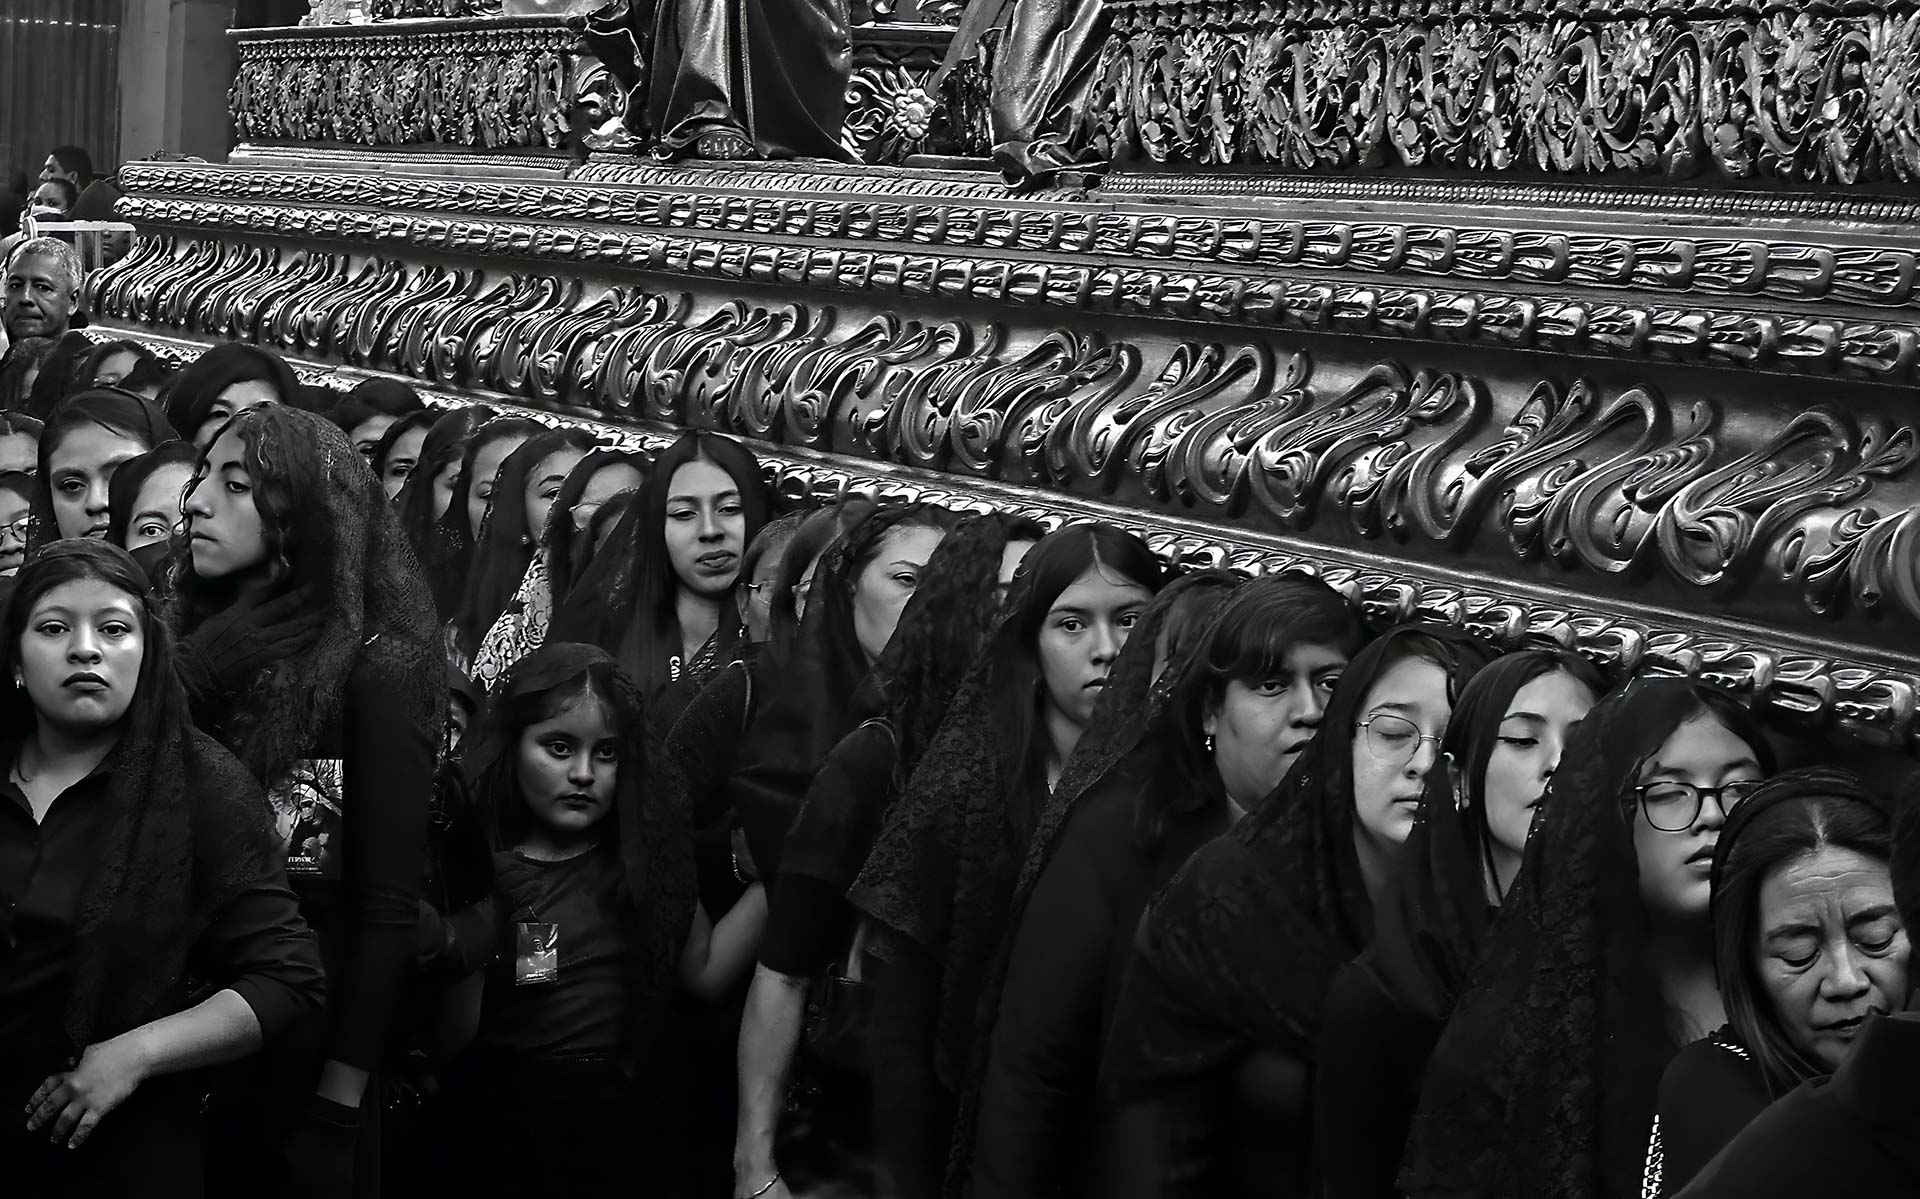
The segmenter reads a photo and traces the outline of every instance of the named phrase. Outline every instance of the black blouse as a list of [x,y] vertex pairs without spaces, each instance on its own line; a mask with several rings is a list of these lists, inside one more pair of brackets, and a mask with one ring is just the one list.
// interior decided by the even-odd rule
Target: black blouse
[[1659,1089],[1657,1139],[1661,1196],[1676,1194],[1771,1103],[1771,1097],[1763,1070],[1730,1029],[1723,1027],[1711,1036],[1686,1046],[1667,1067]]

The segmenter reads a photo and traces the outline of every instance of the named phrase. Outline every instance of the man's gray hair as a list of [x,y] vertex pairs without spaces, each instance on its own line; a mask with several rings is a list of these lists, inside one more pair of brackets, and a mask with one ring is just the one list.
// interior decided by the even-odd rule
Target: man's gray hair
[[44,236],[23,241],[16,245],[6,259],[6,269],[10,272],[15,262],[24,257],[35,256],[47,258],[55,264],[58,274],[64,276],[69,292],[78,293],[83,273],[82,262],[76,249],[68,243],[57,238]]

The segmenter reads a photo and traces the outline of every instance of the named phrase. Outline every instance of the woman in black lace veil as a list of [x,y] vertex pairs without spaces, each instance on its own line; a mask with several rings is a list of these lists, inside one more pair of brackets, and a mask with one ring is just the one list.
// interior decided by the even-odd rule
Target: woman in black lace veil
[[258,1194],[284,1177],[283,1145],[297,1169],[372,1186],[377,1168],[379,1076],[385,1060],[389,1023],[412,957],[429,800],[447,699],[443,662],[424,581],[383,491],[363,457],[329,421],[286,405],[267,405],[234,418],[211,442],[186,504],[188,534],[176,549],[175,623],[191,637],[242,612],[291,600],[318,623],[297,648],[237,670],[220,652],[225,639],[202,639],[200,665],[207,678],[194,697],[195,721],[228,746],[276,798],[295,888],[328,962],[331,999],[328,1037],[286,1053],[222,1087],[209,1109],[219,1143],[240,1147],[210,1160],[214,1193]]
[[1107,1194],[1119,1184],[1108,1171],[1126,1156],[1115,1151],[1113,1114],[1096,1087],[1102,1044],[1137,923],[1150,898],[1195,850],[1226,831],[1244,810],[1266,797],[1315,735],[1330,691],[1366,635],[1357,614],[1339,594],[1311,576],[1273,575],[1249,581],[1233,592],[1204,630],[1168,667],[1153,692],[1141,739],[1072,809],[1029,897],[1017,897],[1003,983],[987,988],[982,1006],[981,1037],[991,1041],[976,1130],[966,1111],[956,1129],[954,1175],[968,1172],[978,1193],[1000,1195]]
[[[1132,1157],[1115,1171],[1132,1193],[1169,1195],[1307,1194],[1311,1133],[1309,1078],[1326,992],[1337,972],[1369,943],[1384,877],[1378,863],[1385,823],[1396,820],[1398,792],[1414,788],[1438,756],[1426,751],[1450,715],[1451,704],[1490,655],[1484,646],[1458,630],[1408,625],[1389,631],[1355,656],[1328,701],[1319,732],[1277,788],[1231,831],[1196,853],[1160,894],[1142,921],[1116,1006],[1103,1072],[1123,1109],[1117,1144]],[[1359,786],[1364,754],[1372,782]]]
[[735,1150],[736,1188],[756,1189],[777,1171],[793,1189],[814,1177],[842,1175],[867,1139],[865,1080],[818,1064],[801,1083],[829,1096],[811,1114],[817,1126],[802,1133],[801,1162],[789,1144],[776,1164],[775,1149],[806,1003],[805,989],[837,967],[857,981],[861,967],[849,963],[855,913],[844,897],[873,845],[884,817],[939,725],[955,690],[997,616],[1001,588],[1044,530],[1024,518],[984,515],[967,518],[938,543],[894,632],[854,701],[852,716],[868,717],[838,741],[815,774],[783,848],[766,937],[740,1034],[741,1108]]
[[953,1116],[968,1089],[981,992],[1004,933],[1009,899],[1036,820],[1086,725],[1116,658],[1163,579],[1161,565],[1140,540],[1110,525],[1087,524],[1056,529],[1027,554],[1013,585],[1001,623],[961,687],[940,730],[890,814],[849,897],[873,923],[873,1028],[875,1136],[885,1184],[913,1199],[940,1193]]
[[1658,1195],[1676,1195],[1769,1105],[1804,1083],[1830,1076],[1851,1057],[1867,1019],[1902,1009],[1910,982],[1910,933],[1900,925],[1890,872],[1895,804],[1856,775],[1830,766],[1785,771],[1758,788],[1729,815],[1714,852],[1711,901],[1716,974],[1727,1015],[1727,1025],[1682,1049],[1662,1076],[1658,1104]]
[[[547,426],[526,417],[502,416],[477,426],[464,444],[460,464],[448,502],[433,523],[428,551],[422,558],[436,611],[443,626],[457,615],[472,566],[473,558],[499,469],[512,452],[529,439],[545,432]],[[450,654],[465,667],[464,658],[448,646]]]
[[[476,540],[460,607],[452,619],[455,643],[462,657],[472,662],[485,637],[522,584],[544,529],[544,514],[575,464],[595,446],[592,435],[582,428],[568,427],[544,432],[526,440],[504,459],[494,481],[495,492]],[[546,488],[528,495],[532,488]]]
[[1571,729],[1607,689],[1596,667],[1571,651],[1540,649],[1509,653],[1478,673],[1459,698],[1442,747],[1442,767],[1427,774],[1417,817],[1386,902],[1376,910],[1373,942],[1335,978],[1328,996],[1315,1073],[1315,1170],[1326,1199],[1393,1199],[1400,1160],[1428,1056],[1483,949],[1487,933],[1525,845],[1530,809],[1539,802]]
[[493,409],[477,405],[446,412],[430,428],[416,463],[395,500],[403,532],[422,565],[423,572],[435,588],[436,606],[444,589],[433,582],[447,572],[440,556],[446,548],[438,533],[438,523],[451,505],[461,476],[466,447],[474,431],[494,417]]
[[1572,735],[1538,811],[1517,881],[1505,898],[1481,959],[1431,1057],[1399,1180],[1410,1195],[1565,1196],[1569,1199],[1622,1199],[1640,1194],[1660,1074],[1684,1042],[1709,1033],[1722,1022],[1713,978],[1707,912],[1708,867],[1730,793],[1705,798],[1670,822],[1680,830],[1661,833],[1652,825],[1647,790],[1663,779],[1711,789],[1754,782],[1772,770],[1772,754],[1763,735],[1737,700],[1704,684],[1675,678],[1634,680],[1591,711]]
[[[607,551],[598,554],[554,616],[551,636],[600,646],[615,655],[642,689],[652,707],[649,723],[660,736],[708,678],[734,657],[740,641],[740,621],[730,597],[744,548],[767,518],[767,485],[756,457],[737,440],[709,432],[687,431],[659,454],[631,512],[614,528]],[[675,699],[661,702],[671,688]]]

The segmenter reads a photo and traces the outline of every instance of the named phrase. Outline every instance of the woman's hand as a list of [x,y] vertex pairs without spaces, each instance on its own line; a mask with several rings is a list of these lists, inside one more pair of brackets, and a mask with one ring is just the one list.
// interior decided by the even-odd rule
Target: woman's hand
[[74,1069],[50,1076],[28,1101],[27,1130],[35,1132],[50,1128],[51,1142],[76,1149],[86,1141],[100,1121],[123,1103],[150,1074],[150,1063],[137,1035],[132,1033],[87,1047]]

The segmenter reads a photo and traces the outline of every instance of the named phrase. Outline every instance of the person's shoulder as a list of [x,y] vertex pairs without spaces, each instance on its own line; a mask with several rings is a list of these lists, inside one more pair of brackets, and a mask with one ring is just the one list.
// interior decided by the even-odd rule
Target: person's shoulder
[[1662,1113],[1721,1108],[1734,1101],[1765,1107],[1768,1102],[1766,1083],[1761,1067],[1748,1050],[1724,1028],[1713,1035],[1690,1043],[1673,1058],[1662,1076],[1658,1104]]
[[1858,1134],[1850,1132],[1843,1114],[1821,1082],[1808,1082],[1764,1110],[1712,1159],[1679,1194],[1682,1199],[1803,1199],[1807,1196],[1838,1193],[1848,1172],[1844,1166],[1863,1149]]

